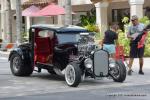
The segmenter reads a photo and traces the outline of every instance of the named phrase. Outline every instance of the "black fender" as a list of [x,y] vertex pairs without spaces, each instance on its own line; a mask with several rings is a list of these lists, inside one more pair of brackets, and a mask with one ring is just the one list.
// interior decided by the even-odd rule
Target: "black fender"
[[[9,55],[9,60],[8,58],[9,62],[11,57],[14,53],[18,53],[16,54],[21,55],[19,56],[23,59],[21,60],[26,60],[26,58],[30,58],[31,58],[31,52],[32,54],[31,50],[32,52],[31,44],[29,43],[24,44],[20,45],[12,50]],[[29,56],[30,56],[30,57],[29,57]]]
[[32,66],[34,62],[32,62],[33,60],[32,54],[30,53],[32,53],[30,49],[26,47],[20,46],[14,49],[10,52],[8,60],[10,61],[13,54],[18,54],[21,58],[24,64],[27,65],[31,65]]
[[[14,49],[10,52],[9,58],[11,71],[13,75],[18,76],[27,76],[31,75],[34,69],[34,65],[33,62],[34,64],[32,57],[31,53],[32,55],[32,51],[28,46],[22,45]],[[14,68],[14,61],[15,57],[19,57],[20,61],[19,59],[19,66],[17,72]]]
[[10,62],[11,57],[13,54],[17,54],[24,60],[23,50],[22,52],[21,48],[16,48],[12,50],[9,55],[8,59]]

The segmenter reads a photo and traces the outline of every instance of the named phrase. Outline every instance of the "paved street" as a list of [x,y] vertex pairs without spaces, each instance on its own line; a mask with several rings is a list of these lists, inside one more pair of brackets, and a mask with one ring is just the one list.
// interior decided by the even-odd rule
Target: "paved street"
[[63,78],[57,76],[53,76],[43,70],[42,73],[39,73],[35,72],[29,77],[17,77],[12,75],[9,68],[9,64],[7,60],[7,54],[0,54],[0,69],[1,67],[0,74],[0,100],[70,100],[92,100],[90,99],[97,100],[120,100],[120,99],[124,100],[128,99],[129,100],[149,100],[150,96],[150,77],[149,79],[150,73],[150,69],[149,64],[150,58],[145,58],[144,70],[145,74],[146,75],[138,75],[138,62],[137,58],[134,62],[133,69],[133,76],[127,76],[127,80],[123,83],[119,83],[113,82],[113,80],[106,79],[95,80],[91,79],[87,79],[78,86],[80,87],[74,88],[68,87],[65,82]]

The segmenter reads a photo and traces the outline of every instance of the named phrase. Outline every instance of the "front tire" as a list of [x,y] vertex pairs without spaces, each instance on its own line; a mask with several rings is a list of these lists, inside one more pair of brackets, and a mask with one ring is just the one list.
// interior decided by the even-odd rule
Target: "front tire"
[[115,82],[123,82],[126,78],[126,68],[124,64],[121,60],[117,60],[116,63],[115,67],[113,68],[111,68],[110,74]]
[[81,70],[78,64],[74,62],[69,64],[68,64],[65,71],[65,79],[67,84],[71,87],[77,87],[79,84],[81,80]]
[[15,54],[12,55],[10,59],[10,68],[13,75],[18,76],[27,76],[31,75],[33,71],[33,66],[32,68],[31,63],[29,64],[25,63],[20,56],[21,55],[19,55],[15,53]]

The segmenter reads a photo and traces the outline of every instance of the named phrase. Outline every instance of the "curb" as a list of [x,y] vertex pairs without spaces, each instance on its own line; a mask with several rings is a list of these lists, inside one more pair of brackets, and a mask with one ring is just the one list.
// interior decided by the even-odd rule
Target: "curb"
[[9,55],[10,53],[10,51],[0,51],[0,54],[5,55]]

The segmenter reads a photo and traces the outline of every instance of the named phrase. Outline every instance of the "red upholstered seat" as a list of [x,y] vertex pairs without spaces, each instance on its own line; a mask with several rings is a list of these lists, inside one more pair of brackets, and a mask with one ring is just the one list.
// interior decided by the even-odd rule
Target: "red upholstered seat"
[[35,51],[35,61],[42,62],[40,63],[45,63],[49,62],[50,57],[51,59],[52,53],[52,49],[50,41],[50,38],[48,37],[36,37],[35,40],[36,44]]

